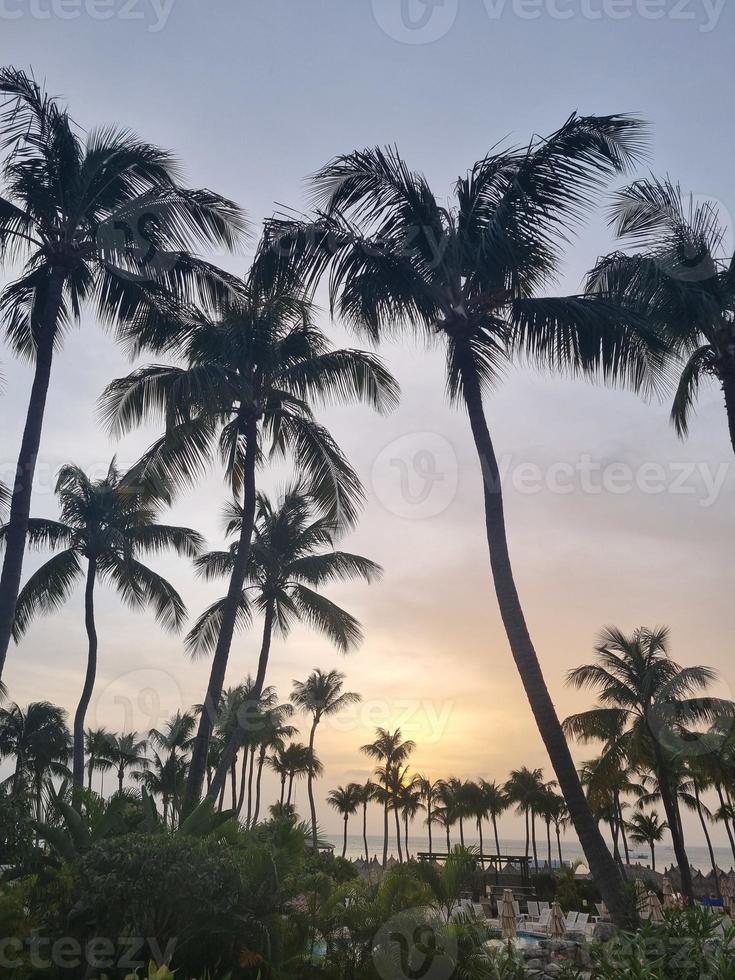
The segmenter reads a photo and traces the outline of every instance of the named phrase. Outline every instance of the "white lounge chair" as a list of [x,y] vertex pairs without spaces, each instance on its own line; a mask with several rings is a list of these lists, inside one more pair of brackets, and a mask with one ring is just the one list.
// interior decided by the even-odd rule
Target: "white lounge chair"
[[536,901],[527,900],[527,906],[528,914],[530,921],[538,921],[540,913],[539,908],[539,903]]
[[589,913],[578,913],[575,925],[576,929],[585,928],[589,921]]
[[543,901],[539,902],[539,913],[540,915],[543,911],[551,909],[550,908],[550,903],[548,902]]
[[534,935],[545,937],[547,936],[547,929],[552,910],[548,909],[541,910],[539,918],[537,922],[529,922],[524,924],[524,929]]
[[565,920],[565,928],[569,931],[573,930],[576,924],[578,913],[570,910],[567,914]]

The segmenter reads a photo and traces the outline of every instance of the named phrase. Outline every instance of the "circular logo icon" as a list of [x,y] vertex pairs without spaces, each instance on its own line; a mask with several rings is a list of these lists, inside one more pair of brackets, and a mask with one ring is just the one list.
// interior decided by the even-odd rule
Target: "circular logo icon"
[[458,0],[372,0],[372,7],[375,20],[386,35],[401,43],[417,45],[431,43],[445,36],[455,22],[458,6]]
[[437,516],[446,510],[454,500],[458,484],[458,463],[452,444],[443,436],[429,432],[417,432],[404,435],[394,440],[381,451],[374,462],[371,475],[373,490],[377,498],[386,510],[399,517],[413,519],[425,519]]
[[169,224],[164,211],[166,204],[144,200],[127,208],[99,226],[96,236],[97,245],[102,259],[113,274],[130,281],[139,282],[155,281],[173,270],[180,259],[180,253],[167,248],[167,234],[165,230]]
[[100,691],[92,707],[90,726],[103,726],[111,730],[121,732],[143,732],[159,727],[177,710],[188,710],[189,705],[184,703],[181,687],[173,675],[163,670],[155,668],[141,668],[120,674],[111,680]]
[[384,980],[450,980],[456,967],[457,943],[452,931],[448,929],[425,909],[409,909],[396,914],[383,924],[376,935],[373,950],[373,962],[377,973]]

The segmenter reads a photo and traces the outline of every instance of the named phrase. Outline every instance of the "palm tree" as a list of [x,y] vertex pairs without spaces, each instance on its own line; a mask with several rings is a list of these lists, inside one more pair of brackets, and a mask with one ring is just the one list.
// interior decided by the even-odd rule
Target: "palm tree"
[[683,838],[676,794],[672,781],[675,754],[680,750],[682,726],[712,722],[734,716],[731,702],[698,694],[716,678],[716,673],[705,666],[680,667],[668,654],[669,633],[666,628],[649,629],[639,628],[629,637],[613,626],[602,632],[596,651],[596,662],[569,671],[568,683],[578,689],[591,688],[598,691],[598,707],[569,717],[563,723],[568,734],[584,742],[603,740],[612,746],[614,758],[624,757],[631,766],[648,768],[655,772],[681,876],[683,892],[690,902],[694,901],[690,869]]
[[[84,734],[84,750],[87,756],[87,788],[91,791],[92,783],[92,776],[95,769],[103,773],[113,767],[108,756],[110,748],[111,734],[103,727],[96,729],[88,729]],[[99,793],[102,795],[102,788]]]
[[396,809],[400,809],[404,822],[404,837],[406,860],[411,861],[409,834],[410,824],[424,807],[422,800],[422,792],[420,784],[415,776],[409,780],[406,776],[398,791],[396,801]]
[[[538,804],[538,813],[544,820],[546,826],[547,848],[547,867],[550,872],[552,867],[551,825],[558,819],[560,820],[565,809],[565,802],[562,796],[555,791],[556,784],[553,780],[543,785]],[[557,837],[557,844],[560,854],[561,850],[559,839]],[[560,867],[562,862],[560,857]]]
[[160,753],[153,748],[149,766],[145,769],[133,772],[133,778],[143,786],[150,794],[161,798],[163,810],[162,818],[164,827],[175,828],[177,819],[180,813],[180,805],[186,777],[187,765],[185,757],[174,752]]
[[[200,797],[206,769],[207,747],[224,680],[234,631],[241,612],[241,598],[246,579],[257,503],[256,466],[268,457],[292,454],[321,513],[340,529],[354,523],[363,494],[360,482],[331,436],[314,418],[311,404],[363,400],[381,412],[393,407],[397,398],[397,384],[373,354],[351,350],[332,350],[323,333],[311,323],[311,307],[293,287],[293,277],[276,275],[265,282],[261,273],[264,262],[256,261],[239,296],[230,300],[216,319],[194,314],[183,320],[178,352],[185,362],[185,367],[150,366],[110,384],[104,397],[104,412],[112,432],[121,434],[153,417],[165,421],[166,431],[139,462],[142,476],[154,485],[171,477],[181,484],[196,479],[215,454],[221,456],[234,497],[241,502],[240,530],[218,633],[187,784],[187,807]],[[170,339],[164,330],[161,348],[170,347]]]
[[[296,727],[285,722],[291,716],[293,709],[291,704],[276,704],[261,711],[261,720],[257,735],[257,741],[259,752],[258,756],[254,810],[252,818],[252,825],[257,824],[260,809],[262,769],[266,760],[266,754],[270,751],[282,751],[286,744],[287,740],[293,738],[299,732]],[[248,806],[248,825],[250,825],[250,806]]]
[[613,915],[624,918],[626,904],[620,875],[589,809],[528,630],[513,576],[506,534],[500,472],[484,411],[483,393],[498,383],[510,359],[520,355],[556,368],[587,372],[644,389],[655,379],[656,342],[636,315],[621,316],[620,304],[598,296],[542,297],[537,295],[557,271],[571,228],[598,199],[601,185],[637,160],[643,144],[640,121],[621,116],[573,117],[556,132],[521,149],[493,151],[456,182],[453,206],[438,202],[423,176],[411,170],[394,149],[368,149],[336,158],[314,177],[315,198],[323,205],[314,220],[277,219],[268,224],[267,236],[287,262],[294,263],[314,285],[328,268],[331,305],[351,325],[377,338],[387,332],[423,330],[432,343],[442,340],[446,353],[448,390],[452,400],[465,405],[483,477],[486,532],[496,592],[511,651],[589,865]]
[[370,802],[376,800],[376,785],[369,779],[363,784],[359,785],[359,803],[362,807],[362,833],[366,864],[370,864],[369,851],[367,840],[367,808]]
[[486,803],[485,796],[479,784],[479,783],[470,780],[465,785],[464,795],[465,797],[465,810],[467,815],[475,819],[478,832],[479,842],[479,856],[482,867],[484,865],[484,844],[482,828],[482,822],[489,817],[489,813]]
[[54,351],[58,349],[66,329],[78,319],[86,302],[91,302],[101,323],[121,325],[121,333],[133,346],[148,326],[166,319],[160,315],[169,294],[204,303],[220,299],[228,288],[228,278],[191,254],[192,247],[234,248],[244,229],[244,217],[235,204],[209,191],[184,189],[178,183],[179,166],[170,153],[141,141],[129,131],[106,126],[89,132],[85,142],[65,109],[24,72],[7,66],[0,71],[0,91],[3,101],[0,123],[5,154],[0,191],[0,258],[24,263],[20,278],[6,286],[0,298],[0,309],[9,346],[34,364],[34,375],[12,492],[7,545],[0,581],[0,678],[4,667],[20,582],[35,468],[38,455]]
[[721,255],[727,232],[715,203],[708,201],[697,203],[670,180],[651,177],[638,180],[615,195],[610,219],[623,246],[637,251],[618,251],[600,260],[588,278],[588,290],[593,293],[601,290],[642,311],[664,333],[681,372],[670,417],[678,435],[685,438],[702,381],[715,380],[722,388],[732,447],[735,452],[735,258]]
[[69,774],[65,767],[70,751],[70,738],[66,722],[66,713],[60,708],[47,702],[32,702],[24,709],[15,703],[0,709],[0,758],[15,757],[15,765],[10,789],[15,796],[25,789],[34,792],[35,799],[36,819],[41,821],[42,793],[44,780],[51,774]]
[[345,859],[347,844],[347,828],[349,816],[355,813],[361,801],[362,786],[356,783],[350,783],[343,787],[338,787],[327,794],[327,803],[343,817],[343,841],[342,858]]
[[323,770],[323,765],[308,745],[291,741],[280,755],[280,763],[283,768],[288,779],[287,792],[285,804],[289,808],[292,804],[292,794],[294,781],[302,778],[321,774]]
[[432,827],[434,822],[434,807],[440,803],[439,790],[441,784],[441,780],[432,781],[427,775],[418,775],[416,779],[427,813],[426,820],[426,824],[428,831],[429,855],[431,859],[433,852],[433,848]]
[[657,813],[653,811],[649,814],[635,812],[628,823],[629,836],[635,843],[649,845],[651,852],[651,858],[652,870],[655,871],[655,844],[663,840],[668,825],[665,821],[661,822]]
[[[194,530],[157,523],[158,507],[140,495],[130,474],[120,474],[113,459],[105,478],[92,481],[79,467],[69,464],[60,469],[55,489],[60,505],[60,521],[33,518],[27,522],[28,540],[35,547],[50,547],[58,552],[31,576],[18,596],[13,627],[14,638],[18,643],[36,614],[56,611],[68,597],[74,585],[83,578],[85,582],[85,621],[88,643],[86,676],[74,720],[73,778],[76,789],[84,785],[84,722],[96,679],[98,640],[95,618],[95,589],[99,579],[115,588],[126,603],[133,608],[152,607],[158,621],[167,629],[179,630],[186,619],[186,608],[179,594],[168,581],[139,560],[140,555],[170,549],[180,555],[195,557],[203,547],[203,538]],[[0,528],[0,543],[9,541],[10,524]],[[82,567],[82,561],[86,561],[86,574]]]
[[148,762],[146,753],[147,747],[147,740],[143,738],[139,739],[137,731],[120,734],[114,734],[110,737],[107,756],[116,772],[118,781],[118,792],[123,793],[123,782],[127,770],[132,770],[133,774],[147,768]]
[[[343,691],[345,675],[337,670],[323,671],[316,668],[304,682],[294,680],[291,698],[292,703],[297,709],[310,714],[312,719],[308,743],[309,751],[313,756],[316,730],[322,719],[333,716],[353,704],[358,703],[361,699],[359,693]],[[309,770],[307,784],[311,821],[312,843],[315,853],[317,849],[317,825],[313,786],[314,771]]]
[[509,802],[517,805],[516,812],[525,816],[525,856],[528,861],[529,855],[529,843],[532,842],[535,868],[538,869],[538,861],[535,828],[535,819],[543,789],[543,774],[541,769],[530,770],[525,766],[511,772],[509,780],[505,783],[504,792]]
[[[304,485],[297,483],[288,488],[275,504],[264,494],[259,495],[244,589],[241,596],[241,623],[246,623],[252,609],[263,615],[263,636],[253,694],[255,700],[265,681],[273,632],[286,638],[295,623],[305,622],[319,630],[344,653],[361,641],[362,633],[357,619],[317,591],[322,584],[359,576],[369,583],[377,579],[382,571],[379,565],[359,555],[333,550],[335,531],[333,521],[313,515],[314,504]],[[216,646],[226,600],[226,596],[213,603],[199,618],[186,638],[191,654],[210,653]],[[226,575],[231,577],[237,552],[235,543],[229,551],[210,552],[197,559],[196,566],[202,577],[208,580]],[[231,755],[248,735],[240,726],[233,726],[231,738],[208,794],[213,797],[218,793]],[[242,508],[235,504],[228,511],[227,532],[241,533]]]
[[494,835],[496,850],[496,854],[500,857],[500,848],[497,821],[499,817],[503,814],[508,807],[509,802],[505,793],[501,787],[495,782],[489,782],[484,779],[480,779],[479,785],[484,798],[484,803],[487,816],[491,821]]
[[[384,813],[384,839],[382,864],[385,869],[387,863],[388,837],[388,812],[391,800],[389,792],[389,785],[395,771],[403,765],[415,748],[415,743],[411,740],[403,740],[401,730],[397,727],[393,732],[381,727],[377,727],[374,741],[363,745],[361,749],[368,757],[382,764],[376,768],[377,783],[376,798],[382,805]],[[398,846],[400,850],[400,840]]]

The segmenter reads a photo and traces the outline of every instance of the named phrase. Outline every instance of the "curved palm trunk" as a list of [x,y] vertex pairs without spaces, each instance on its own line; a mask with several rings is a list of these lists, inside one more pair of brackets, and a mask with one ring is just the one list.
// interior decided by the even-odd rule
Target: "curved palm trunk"
[[496,814],[495,816],[494,812],[491,816],[496,848],[496,853],[499,858],[500,856],[500,850],[499,839]]
[[[188,811],[199,801],[204,783],[209,745],[214,721],[220,702],[239,604],[245,580],[255,518],[256,500],[255,471],[257,456],[257,419],[253,415],[248,421],[245,434],[246,446],[243,464],[243,496],[242,523],[235,560],[223,609],[222,621],[196,737],[194,741],[184,800],[184,811]],[[224,767],[222,782],[229,768],[231,756],[225,750],[208,795],[214,800],[220,788],[217,778]]]
[[735,841],[728,817],[727,818],[726,804],[723,793],[721,784],[717,783],[716,782],[715,787],[721,807],[722,821],[724,823],[733,856],[735,860]]
[[655,858],[655,844],[653,840],[650,841],[651,857],[651,862],[652,866],[651,869],[654,873],[656,871]]
[[398,856],[399,863],[403,863],[403,854],[401,840],[401,836],[400,821],[397,807],[395,805],[393,808],[395,821]]
[[[261,695],[264,686],[269,656],[275,613],[273,601],[268,601],[266,605],[261,648],[256,676],[249,704],[243,705],[241,709],[247,722],[249,718],[248,709],[250,705],[256,705]],[[207,798],[211,799],[215,798],[221,785],[225,778],[232,759],[246,741],[249,731],[247,724],[242,725],[238,724],[231,733],[223,750],[213,779],[207,791]]]
[[713,870],[717,897],[721,897],[720,885],[717,865],[711,839],[702,807],[699,788],[694,780],[693,787],[697,812],[706,842],[711,864]]
[[560,868],[563,866],[563,862],[561,844],[560,834],[560,830],[558,825],[555,826],[559,864]]
[[[82,694],[74,717],[73,734],[73,786],[76,791],[84,786],[84,729],[86,713],[91,699],[96,676],[98,642],[94,614],[94,591],[97,567],[95,558],[89,558],[85,590],[85,623],[88,640],[88,652],[86,674]],[[92,759],[90,760],[90,788],[91,780]]]
[[626,866],[630,864],[630,858],[622,807],[619,794],[616,791],[615,796],[615,800],[621,836],[625,857]]
[[547,846],[548,866],[550,872],[552,865],[552,855],[551,832],[551,823],[550,819],[546,819]]
[[[317,832],[316,811],[313,788],[313,768],[310,764],[307,776],[307,789],[310,811],[310,816],[312,832],[312,843],[315,854],[317,850]],[[310,732],[309,745],[310,760],[314,759],[314,744],[316,728],[319,722],[319,715],[315,714]]]
[[362,826],[363,842],[365,850],[365,855],[366,863],[369,863],[369,853],[367,841],[366,825],[367,819],[367,799],[363,803],[363,822]]
[[722,384],[727,416],[732,449],[735,453],[735,358],[730,358],[731,362],[724,373]]
[[525,620],[514,579],[508,548],[499,468],[484,413],[481,389],[469,350],[463,364],[462,375],[464,397],[483,477],[486,530],[493,578],[500,611],[512,653],[537,725],[550,759],[589,867],[614,920],[622,924],[627,919],[627,904],[621,876],[589,808],[565,737],[543,675]]
[[388,801],[386,797],[383,808],[384,810],[384,833],[383,852],[382,867],[385,869],[387,865],[388,841]]
[[259,756],[257,770],[255,800],[254,812],[252,822],[252,826],[257,825],[259,815],[261,799],[261,777],[265,759],[266,749],[264,745],[261,749]]
[[253,778],[255,763],[255,746],[253,745],[250,750],[249,755],[249,765],[247,787],[247,815],[246,824],[249,828],[251,824],[253,801]]
[[675,795],[670,784],[668,769],[663,752],[655,734],[649,726],[649,730],[653,744],[660,795],[666,815],[673,846],[681,878],[682,892],[691,906],[695,906],[695,900],[690,867],[685,847],[681,825],[680,816]]
[[430,861],[433,856],[432,826],[432,819],[431,800],[430,793],[427,797],[427,822],[428,834],[429,856]]
[[21,578],[24,552],[29,520],[33,481],[37,462],[51,372],[55,337],[63,291],[65,275],[62,269],[56,268],[51,274],[45,303],[40,318],[39,342],[37,347],[34,374],[21,444],[17,461],[5,547],[5,555],[0,576],[0,679],[1,681],[10,639]]
[[348,818],[348,814],[344,815],[343,839],[342,858],[344,859],[346,855],[347,841],[347,832]]

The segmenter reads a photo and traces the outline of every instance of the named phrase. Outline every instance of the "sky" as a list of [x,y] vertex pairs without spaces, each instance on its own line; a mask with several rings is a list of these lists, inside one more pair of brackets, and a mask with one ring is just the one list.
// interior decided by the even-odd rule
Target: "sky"
[[[246,269],[259,223],[279,205],[307,207],[305,177],[337,153],[394,142],[411,165],[422,170],[442,198],[454,180],[501,139],[519,143],[556,129],[570,113],[636,113],[651,123],[650,159],[640,172],[669,173],[698,197],[715,199],[728,226],[735,211],[732,128],[721,115],[735,94],[732,54],[735,8],[718,0],[274,0],[0,0],[0,60],[33,70],[69,107],[82,128],[116,123],[177,152],[191,186],[207,186],[238,201],[250,215],[254,237],[238,256],[212,256],[233,272]],[[347,688],[363,695],[360,705],[319,730],[316,749],[327,769],[318,794],[321,824],[329,831],[340,826],[321,801],[335,785],[368,777],[370,765],[359,750],[377,725],[400,728],[418,743],[412,762],[430,775],[504,780],[512,767],[539,766],[553,776],[509,652],[490,581],[478,470],[465,417],[445,401],[442,357],[417,345],[392,343],[380,351],[403,387],[400,409],[385,418],[360,407],[321,413],[361,476],[368,495],[360,526],[341,545],[382,563],[381,583],[336,585],[327,593],[361,619],[366,640],[346,659],[317,634],[301,628],[274,644],[269,679],[286,699],[293,681],[317,666],[344,670]],[[565,671],[589,660],[601,626],[670,625],[672,655],[683,664],[706,663],[720,671],[719,694],[733,691],[733,468],[721,396],[714,388],[703,391],[689,441],[681,443],[668,425],[668,404],[516,368],[486,405],[504,475],[510,546],[519,590],[548,684],[561,717],[592,702],[564,685]],[[100,668],[88,723],[115,729],[159,727],[170,713],[202,699],[209,664],[186,660],[180,637],[165,634],[148,614],[130,614],[113,594],[99,595]],[[157,433],[141,430],[113,446],[98,423],[95,402],[106,384],[132,366],[87,313],[55,362],[33,506],[34,514],[54,516],[53,476],[69,460],[100,474],[114,454],[131,464]],[[19,648],[10,649],[5,678],[13,701],[48,699],[74,710],[86,657],[81,593],[76,592],[61,614],[36,622]],[[0,465],[6,481],[14,465],[30,383],[29,370],[0,345],[6,393],[0,398]],[[222,547],[221,511],[227,495],[217,469],[174,505],[169,520],[199,528],[213,547]],[[570,247],[557,289],[578,292],[586,270],[615,244],[601,208]],[[224,590],[198,582],[184,562],[160,558],[154,564],[179,587],[193,615]],[[256,629],[235,639],[227,681],[234,684],[254,669],[259,639]],[[323,312],[319,319],[337,343],[357,344]],[[288,474],[265,471],[261,486],[275,490]],[[505,836],[521,836],[521,822],[511,815],[502,822]],[[701,844],[699,827],[686,815],[691,843]],[[579,761],[595,750],[575,746]]]

